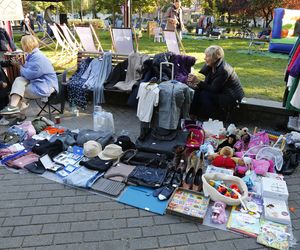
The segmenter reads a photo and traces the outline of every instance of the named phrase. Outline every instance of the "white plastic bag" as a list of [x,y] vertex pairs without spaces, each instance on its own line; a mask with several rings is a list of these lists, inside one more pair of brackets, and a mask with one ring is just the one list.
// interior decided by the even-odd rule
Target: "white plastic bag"
[[101,106],[95,106],[95,110],[93,116],[94,131],[98,131],[109,132],[114,133],[115,131],[114,126],[114,122],[112,113],[102,110]]

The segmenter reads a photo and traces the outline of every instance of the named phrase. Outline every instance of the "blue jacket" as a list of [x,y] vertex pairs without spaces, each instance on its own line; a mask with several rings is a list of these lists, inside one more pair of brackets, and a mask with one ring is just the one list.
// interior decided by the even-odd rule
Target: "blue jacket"
[[42,97],[47,97],[51,95],[51,88],[54,88],[58,93],[58,80],[56,74],[52,65],[49,59],[37,48],[36,48],[27,56],[25,64],[20,69],[21,76],[25,78],[30,81],[31,86],[31,90],[36,94]]

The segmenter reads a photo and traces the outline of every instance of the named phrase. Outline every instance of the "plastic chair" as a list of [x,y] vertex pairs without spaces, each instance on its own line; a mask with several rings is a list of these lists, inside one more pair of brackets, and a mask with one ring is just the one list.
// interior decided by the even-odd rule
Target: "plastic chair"
[[135,33],[131,28],[111,28],[110,30],[113,48],[114,52],[117,54],[124,55],[128,55],[133,52],[135,51],[134,46],[133,35],[136,45],[136,49],[138,46],[136,42]]
[[[89,52],[103,52],[103,49],[100,42],[92,25],[90,23],[90,26],[74,26],[74,28],[80,40],[83,50]],[[96,40],[96,45],[95,43]]]
[[154,42],[159,42],[163,41],[162,30],[162,28],[158,27],[153,29],[154,35]]

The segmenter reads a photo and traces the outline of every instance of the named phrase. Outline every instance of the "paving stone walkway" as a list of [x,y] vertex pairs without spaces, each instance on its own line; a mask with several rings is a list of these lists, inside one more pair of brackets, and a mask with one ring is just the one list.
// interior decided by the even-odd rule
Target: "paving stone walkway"
[[[65,186],[30,173],[22,174],[14,173],[0,166],[0,249],[88,249],[103,249],[107,250],[128,249],[205,249],[209,250],[258,249],[264,249],[261,245],[257,244],[255,239],[205,226],[176,216],[167,215],[161,216],[121,204],[107,197],[100,195],[96,195],[90,192]],[[133,110],[111,106],[105,107],[114,114],[116,134],[120,134],[123,129],[131,135],[134,140],[138,134],[138,123]],[[294,235],[300,240],[300,173],[299,168],[296,173],[286,179],[290,193],[288,205],[296,210],[291,214],[293,221]],[[79,117],[72,117],[66,111],[66,117],[62,118],[62,125],[71,128],[92,128],[92,115],[81,113]],[[29,115],[31,119],[35,113],[31,111]],[[2,126],[0,132],[6,130]],[[300,244],[295,248],[300,249]]]

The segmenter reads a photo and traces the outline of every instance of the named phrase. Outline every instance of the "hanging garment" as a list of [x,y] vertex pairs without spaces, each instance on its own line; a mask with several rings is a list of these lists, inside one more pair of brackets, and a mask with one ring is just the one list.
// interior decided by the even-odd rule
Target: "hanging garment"
[[98,104],[103,103],[104,103],[104,91],[103,93],[104,88],[103,85],[110,73],[112,68],[112,54],[109,52],[105,52],[102,58],[95,58],[89,65],[89,66],[82,76],[81,78],[86,79],[85,83],[83,84],[83,88],[94,91],[94,103]]
[[159,84],[160,93],[159,94],[159,127],[167,129],[177,129],[178,123],[182,113],[182,118],[189,118],[189,113],[190,105],[192,101],[194,91],[186,85],[176,81],[167,81]]
[[187,83],[188,74],[191,73],[191,67],[195,64],[196,60],[196,58],[191,56],[183,55],[177,55],[173,54],[171,58],[170,62],[174,63],[174,70],[175,74],[174,78],[178,81],[183,83]]
[[71,104],[80,107],[85,108],[87,104],[86,95],[86,90],[82,88],[83,84],[85,83],[86,79],[81,78],[81,77],[84,73],[92,60],[91,58],[87,58],[80,63],[77,70],[73,76],[72,76],[68,82],[67,86],[68,90],[68,99]]
[[[298,82],[296,89],[290,102],[290,103],[293,107],[297,108],[298,111],[300,111],[300,83],[299,85],[300,81],[298,77]],[[296,82],[297,80],[297,79],[295,80]]]
[[118,82],[114,87],[124,91],[131,91],[134,84],[137,84],[138,82],[142,77],[142,68],[143,62],[149,59],[149,55],[139,54],[141,53],[134,53],[134,52],[129,55],[128,60],[128,65],[126,77],[125,81]]
[[105,88],[108,89],[114,88],[114,85],[120,81],[125,81],[126,77],[127,70],[128,66],[128,59],[127,59],[122,62],[118,63],[113,69],[109,75],[105,83],[104,84]]
[[[299,80],[299,78],[298,78],[289,77],[289,79],[291,78],[292,80],[292,87],[291,85],[290,90],[287,97],[286,105],[286,109],[291,110],[297,111],[300,112],[300,109],[295,108],[291,103],[291,101],[298,86]],[[299,96],[298,97],[299,99]]]
[[0,51],[15,51],[16,49],[16,47],[13,41],[8,34],[4,28],[0,28]]
[[293,77],[299,77],[300,75],[300,53],[296,59],[295,59],[294,63],[290,69],[289,75]]
[[139,90],[137,95],[137,99],[139,99],[137,111],[137,115],[140,121],[145,122],[150,122],[152,117],[154,106],[157,106],[159,102],[159,89],[157,84],[156,83],[152,84],[148,82],[149,83],[144,82],[140,84]]

